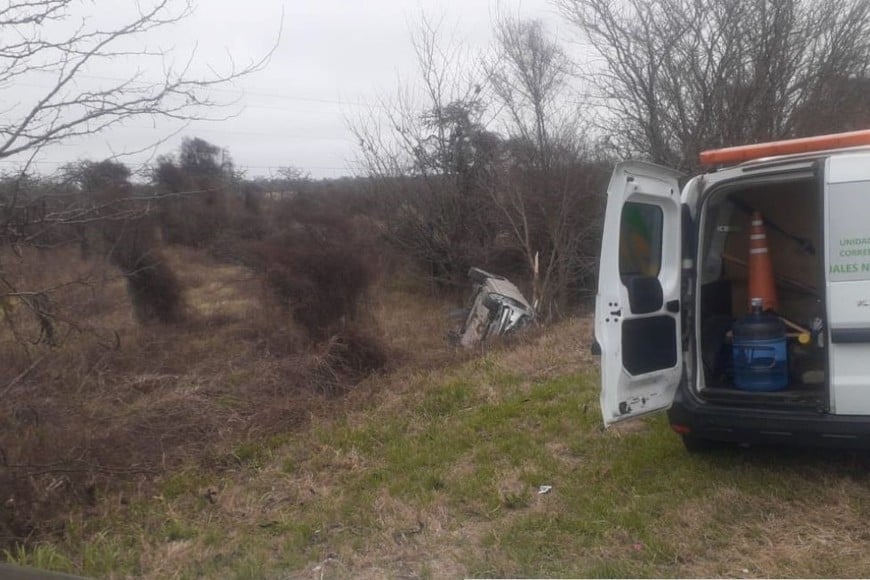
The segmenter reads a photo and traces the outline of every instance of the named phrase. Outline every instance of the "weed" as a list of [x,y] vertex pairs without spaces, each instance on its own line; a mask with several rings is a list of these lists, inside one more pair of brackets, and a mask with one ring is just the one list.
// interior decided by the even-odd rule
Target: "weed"
[[160,486],[161,494],[167,499],[175,499],[185,495],[193,495],[202,485],[201,474],[191,470],[177,472],[165,479]]
[[530,493],[526,490],[518,492],[507,492],[502,495],[502,503],[506,509],[518,509],[528,507],[530,504]]
[[137,555],[130,544],[123,542],[121,538],[110,537],[105,532],[97,534],[83,545],[81,549],[82,557],[82,572],[88,576],[97,577],[119,576],[134,575],[138,573],[138,560]]
[[192,539],[198,535],[198,530],[189,524],[176,520],[170,520],[164,523],[162,534],[164,541],[171,542]]
[[28,566],[42,570],[47,570],[59,572],[73,572],[74,568],[73,564],[67,557],[60,553],[56,547],[50,544],[38,544],[28,551],[24,546],[18,546],[12,550],[4,550],[4,559],[9,562],[22,566]]
[[268,448],[261,441],[245,441],[236,446],[232,454],[242,465],[246,465],[256,469],[260,468],[269,454]]
[[202,535],[203,544],[207,547],[218,547],[226,538],[226,532],[216,527],[209,527]]

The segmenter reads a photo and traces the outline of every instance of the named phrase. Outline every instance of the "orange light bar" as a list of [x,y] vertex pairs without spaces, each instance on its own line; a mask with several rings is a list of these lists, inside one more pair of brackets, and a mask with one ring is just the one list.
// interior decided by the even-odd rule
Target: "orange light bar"
[[810,137],[740,146],[704,151],[700,153],[700,162],[705,165],[730,164],[766,157],[826,150],[865,145],[870,145],[870,130],[855,131]]

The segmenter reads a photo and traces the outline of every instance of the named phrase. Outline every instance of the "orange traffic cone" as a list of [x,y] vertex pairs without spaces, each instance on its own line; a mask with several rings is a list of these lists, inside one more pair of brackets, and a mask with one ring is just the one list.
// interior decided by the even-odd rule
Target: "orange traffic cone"
[[772,267],[765,230],[761,214],[755,210],[752,215],[751,220],[748,267],[749,267],[748,281],[750,309],[752,298],[761,298],[763,302],[762,310],[778,310],[778,301]]

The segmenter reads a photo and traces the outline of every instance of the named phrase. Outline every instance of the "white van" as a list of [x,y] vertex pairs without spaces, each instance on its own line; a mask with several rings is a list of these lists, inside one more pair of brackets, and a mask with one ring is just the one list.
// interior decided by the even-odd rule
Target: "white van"
[[[667,409],[670,423],[692,452],[717,441],[870,447],[870,145],[870,130],[706,152],[706,160],[751,160],[687,179],[674,170],[633,160],[617,164],[610,180],[599,271],[593,351],[601,355],[601,406],[605,425]],[[750,220],[755,211],[763,216],[779,301],[777,315],[811,334],[788,340],[788,387],[768,393],[735,388],[731,345],[733,324],[750,311],[747,288]]]

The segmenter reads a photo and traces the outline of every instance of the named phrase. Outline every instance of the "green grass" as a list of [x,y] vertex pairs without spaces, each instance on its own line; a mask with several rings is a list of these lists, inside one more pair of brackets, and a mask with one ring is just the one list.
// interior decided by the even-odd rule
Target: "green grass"
[[[249,578],[304,572],[322,564],[336,576],[394,576],[409,570],[421,576],[592,576],[596,577],[860,575],[870,563],[861,546],[870,538],[863,525],[870,513],[870,476],[862,456],[771,449],[728,450],[704,456],[689,456],[662,416],[645,419],[639,427],[621,432],[600,429],[597,377],[591,372],[529,382],[491,355],[452,370],[416,377],[403,392],[362,411],[316,425],[306,432],[238,444],[231,453],[239,460],[236,470],[204,475],[195,470],[181,471],[159,483],[160,497],[116,507],[68,532],[59,542],[5,555],[11,561],[92,575],[167,575]],[[204,485],[220,491],[214,506],[200,496]],[[181,549],[176,568],[165,559]],[[538,494],[540,485],[553,486],[548,494]]]

